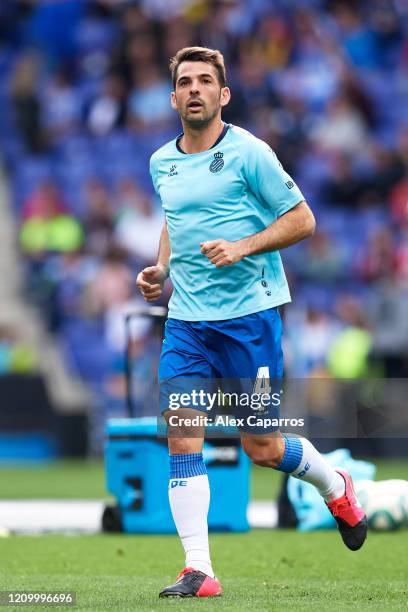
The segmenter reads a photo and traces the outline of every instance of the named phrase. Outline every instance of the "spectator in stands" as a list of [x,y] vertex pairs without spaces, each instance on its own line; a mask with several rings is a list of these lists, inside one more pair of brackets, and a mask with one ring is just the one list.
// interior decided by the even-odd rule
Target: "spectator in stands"
[[179,49],[185,47],[193,45],[195,39],[193,27],[186,19],[179,17],[174,17],[167,20],[165,29],[163,33],[163,57],[173,57]]
[[37,92],[38,66],[35,56],[30,56],[26,55],[18,64],[13,79],[11,87],[12,91],[12,96],[17,128],[23,139],[29,151],[33,153],[39,153],[46,147],[46,140],[42,125],[41,116],[41,106]]
[[403,225],[404,227],[408,227],[408,128],[406,125],[398,135],[398,140],[395,155],[397,161],[397,165],[401,170],[401,179],[393,185],[389,194],[389,203],[391,210],[392,217],[398,225]]
[[363,7],[359,7],[357,3],[353,3],[342,1],[337,1],[332,3],[332,13],[338,28],[339,39],[352,64],[358,68],[376,68],[379,63],[378,49],[376,45],[375,35],[366,20],[363,19]]
[[23,221],[20,231],[20,244],[23,251],[27,256],[34,257],[52,252],[66,252],[75,251],[81,247],[83,240],[83,232],[79,221],[67,212],[63,204],[57,189],[52,182],[48,181],[41,184],[23,205]]
[[388,278],[392,276],[396,268],[396,246],[393,234],[390,229],[385,227],[375,230],[371,236],[366,250],[363,255],[358,267],[363,278],[366,282],[380,281]]
[[294,43],[290,64],[283,70],[278,73],[279,78],[275,80],[278,91],[287,95],[295,95],[305,101],[309,108],[320,115],[323,106],[338,92],[339,84],[339,74],[341,70],[340,53],[332,33],[328,32],[322,25],[321,15],[304,4],[302,7],[295,9],[293,17]]
[[65,210],[65,204],[60,192],[53,181],[47,180],[39,184],[28,196],[24,202],[22,208],[22,218],[25,220],[35,217],[41,217],[48,216],[52,214],[61,213]]
[[128,38],[118,58],[117,63],[114,63],[114,67],[119,72],[124,75],[129,88],[135,85],[135,72],[145,69],[148,66],[156,66],[158,58],[158,54],[157,45],[150,26],[148,29],[135,32]]
[[158,52],[152,23],[138,5],[130,5],[125,7],[123,11],[119,16],[119,33],[112,53],[111,68],[111,72],[120,75],[123,79],[125,85],[127,98],[132,85],[132,76],[135,69],[146,60],[150,63],[156,64]]
[[389,196],[389,203],[393,220],[399,225],[403,225],[404,227],[408,227],[408,174],[407,177],[403,179],[393,187]]
[[289,24],[282,16],[270,14],[265,16],[259,26],[256,38],[266,65],[272,70],[281,69],[288,65],[294,45],[294,36]]
[[372,335],[368,329],[368,323],[366,313],[360,301],[353,296],[349,295],[341,295],[337,301],[335,310],[337,315],[342,323],[343,328],[336,337],[331,346],[327,356],[327,365],[329,372],[333,377],[350,379],[361,378],[369,375],[369,357],[373,344]]
[[364,203],[383,204],[388,198],[392,189],[403,178],[404,172],[404,166],[402,162],[394,151],[381,146],[371,146],[372,167],[368,178],[363,199]]
[[268,78],[268,69],[264,58],[256,47],[256,41],[251,39],[248,44],[243,44],[241,51],[239,63],[239,73],[238,77],[240,84],[240,92],[243,98],[245,105],[243,111],[244,117],[250,117],[256,114],[260,110],[266,108],[271,109],[278,104],[278,99],[274,91]]
[[174,113],[169,103],[169,93],[171,86],[166,79],[161,77],[158,69],[154,66],[148,64],[144,64],[133,71],[132,78],[132,87],[128,102],[128,126],[133,130],[148,132],[152,130],[159,131],[171,126],[175,122]]
[[58,0],[48,0],[46,2],[33,3],[32,12],[25,25],[25,35],[30,44],[40,49],[48,66],[54,68],[66,64],[72,63],[75,57],[77,49],[76,45],[75,34],[77,28],[86,11],[86,3],[81,0],[71,0],[65,3]]
[[301,261],[298,262],[297,271],[300,277],[306,280],[310,281],[330,283],[334,283],[348,275],[348,271],[346,268],[346,257],[340,246],[333,241],[324,231],[318,231],[313,235],[305,246],[305,254]]
[[81,251],[77,250],[72,252],[64,253],[50,261],[44,272],[48,277],[48,282],[53,285],[52,300],[52,327],[56,330],[60,328],[62,324],[71,319],[76,319],[82,316],[83,312],[83,298],[86,289],[89,284],[94,278],[98,268],[98,262],[92,257],[84,255]]
[[87,182],[85,188],[86,194],[85,198],[86,206],[86,212],[84,220],[85,242],[85,248],[87,253],[95,256],[105,257],[111,246],[114,227],[114,220],[115,214],[110,195],[104,184],[99,179],[94,179]]
[[90,81],[100,82],[108,72],[111,61],[112,54],[118,31],[118,26],[114,18],[115,8],[112,3],[93,0],[94,1],[85,3],[86,10],[86,14],[77,26],[75,32],[76,56],[75,69],[80,80],[84,79]]
[[298,169],[297,165],[302,156],[309,153],[305,145],[308,137],[307,108],[303,100],[299,99],[296,95],[290,95],[282,94],[274,107],[265,107],[265,112],[258,113],[256,120],[257,132],[261,138],[267,142],[276,153],[283,166],[290,174],[295,173]]
[[68,136],[74,133],[80,125],[82,110],[82,102],[79,95],[74,86],[71,78],[66,70],[60,69],[53,77],[45,89],[42,98],[42,114],[44,125],[51,140],[55,141]]
[[68,213],[56,187],[52,182],[48,181],[41,184],[25,202],[22,213],[23,219],[20,229],[20,246],[26,258],[27,278],[28,290],[32,301],[37,304],[51,330],[56,330],[59,326],[62,314],[59,310],[56,294],[60,280],[56,275],[58,268],[56,255],[60,254],[75,253],[81,249],[84,237],[81,225],[75,217]]
[[111,307],[125,303],[130,299],[133,294],[133,276],[129,267],[126,262],[126,258],[123,251],[112,245],[110,249],[87,286],[84,304],[86,315],[97,317],[102,315]]
[[365,186],[365,181],[355,173],[352,164],[352,156],[345,153],[339,153],[332,156],[333,163],[331,176],[322,183],[320,191],[320,199],[325,204],[329,204],[352,208],[356,208],[360,202]]
[[38,366],[38,358],[33,348],[27,343],[20,340],[18,331],[12,326],[4,323],[0,325],[0,375],[4,374],[13,373],[24,374],[31,373],[37,370]]
[[308,376],[323,377],[327,375],[327,354],[341,330],[341,326],[338,321],[327,313],[320,309],[311,307],[307,310],[306,319],[300,333],[298,341],[299,342],[298,349],[302,355],[306,368],[306,372]]
[[133,180],[128,178],[120,181],[117,188],[116,203],[118,213],[114,236],[118,244],[147,265],[154,263],[157,253],[157,246],[163,224],[163,214],[154,208],[151,197],[140,190]]
[[86,315],[103,319],[106,341],[107,345],[111,351],[123,352],[125,344],[125,319],[126,315],[142,305],[144,301],[138,296],[134,297],[134,276],[127,262],[124,252],[113,244],[109,252],[86,289],[84,305]]
[[378,4],[373,6],[369,16],[371,28],[374,34],[378,60],[382,68],[390,70],[395,69],[401,55],[404,39],[404,34],[400,17],[397,12],[395,3],[391,3]]
[[356,72],[352,70],[350,66],[345,62],[340,64],[339,71],[339,81],[338,85],[339,89],[363,118],[367,126],[374,129],[378,124],[378,118],[375,103],[365,90]]
[[395,267],[397,276],[401,287],[406,288],[408,287],[408,223],[405,223],[401,232],[399,241],[396,248],[395,257]]
[[373,293],[367,310],[368,320],[373,330],[373,340],[375,354],[384,360],[385,370],[384,375],[388,377],[408,377],[408,319],[407,315],[408,287],[401,284],[396,271],[386,276],[376,285],[376,289]]
[[368,146],[368,136],[366,123],[362,115],[352,104],[346,95],[340,94],[330,101],[327,107],[326,112],[318,121],[311,135],[314,142],[324,150],[330,152],[337,152],[350,155],[363,154]]
[[404,166],[406,173],[408,170],[408,125],[405,124],[399,129],[397,137],[397,155],[401,162]]
[[113,129],[123,127],[126,115],[126,92],[124,80],[120,75],[112,73],[105,80],[101,92],[91,102],[87,110],[86,117],[87,126],[91,133],[97,136],[104,136],[112,131]]

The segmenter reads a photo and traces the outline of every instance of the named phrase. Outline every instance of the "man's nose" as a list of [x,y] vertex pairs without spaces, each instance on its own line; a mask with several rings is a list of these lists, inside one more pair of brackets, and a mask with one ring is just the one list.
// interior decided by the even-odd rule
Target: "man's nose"
[[190,93],[191,95],[198,94],[199,92],[199,86],[198,82],[193,82],[191,85],[190,89]]

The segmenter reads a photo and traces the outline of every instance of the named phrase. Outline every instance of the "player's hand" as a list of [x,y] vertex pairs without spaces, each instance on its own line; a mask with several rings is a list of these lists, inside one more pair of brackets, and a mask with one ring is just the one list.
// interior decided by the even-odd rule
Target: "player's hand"
[[201,251],[217,268],[220,268],[227,265],[231,265],[240,261],[245,255],[243,248],[239,241],[235,242],[230,242],[223,239],[217,239],[200,243]]
[[136,284],[140,291],[146,302],[152,302],[158,300],[161,295],[164,283],[168,275],[167,267],[160,265],[145,267],[138,275],[136,280]]

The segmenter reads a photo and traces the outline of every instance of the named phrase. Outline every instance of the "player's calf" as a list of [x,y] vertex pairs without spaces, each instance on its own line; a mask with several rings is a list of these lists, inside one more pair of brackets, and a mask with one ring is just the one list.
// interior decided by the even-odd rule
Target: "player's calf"
[[254,464],[264,467],[275,468],[281,463],[285,450],[285,442],[281,435],[282,434],[270,434],[266,435],[244,435],[241,436],[242,447]]

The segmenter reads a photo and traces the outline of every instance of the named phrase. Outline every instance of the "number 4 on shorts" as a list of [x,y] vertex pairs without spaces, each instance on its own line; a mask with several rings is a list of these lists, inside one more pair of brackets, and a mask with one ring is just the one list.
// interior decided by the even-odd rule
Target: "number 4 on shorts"
[[258,368],[257,374],[253,389],[253,394],[270,394],[271,390],[270,379],[269,366],[263,366]]

